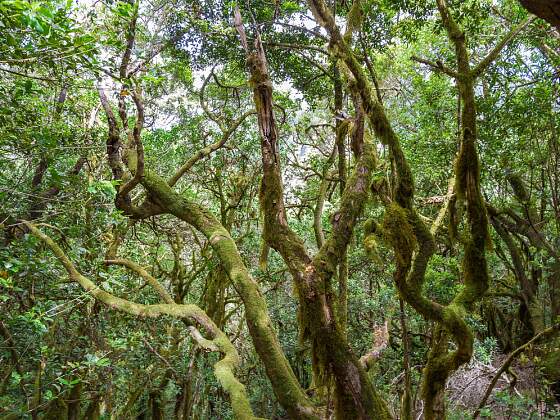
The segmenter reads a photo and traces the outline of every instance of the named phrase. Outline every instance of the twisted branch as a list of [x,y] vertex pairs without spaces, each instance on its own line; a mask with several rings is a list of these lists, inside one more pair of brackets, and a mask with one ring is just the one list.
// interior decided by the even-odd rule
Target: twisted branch
[[105,291],[81,274],[59,246],[53,240],[38,229],[34,224],[24,221],[30,232],[48,246],[64,267],[72,281],[79,283],[83,288],[97,300],[114,309],[142,318],[156,318],[166,315],[185,320],[193,327],[198,324],[204,328],[210,336],[208,342],[201,340],[210,350],[218,349],[225,356],[214,365],[214,372],[219,382],[229,395],[236,418],[243,419],[257,419],[253,414],[245,388],[235,377],[233,372],[240,365],[240,359],[236,350],[227,337],[214,323],[201,308],[192,304],[179,305],[173,303],[145,305],[117,297]]

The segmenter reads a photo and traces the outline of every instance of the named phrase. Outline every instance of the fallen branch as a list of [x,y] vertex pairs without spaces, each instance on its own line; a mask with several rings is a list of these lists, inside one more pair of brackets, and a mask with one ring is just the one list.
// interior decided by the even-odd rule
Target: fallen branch
[[485,394],[473,415],[473,419],[477,419],[480,414],[481,409],[486,405],[487,401],[500,377],[504,372],[508,370],[510,366],[516,357],[531,345],[543,338],[551,335],[560,330],[560,324],[556,324],[544,330],[535,336],[530,340],[510,353],[510,354],[496,373],[486,390]]

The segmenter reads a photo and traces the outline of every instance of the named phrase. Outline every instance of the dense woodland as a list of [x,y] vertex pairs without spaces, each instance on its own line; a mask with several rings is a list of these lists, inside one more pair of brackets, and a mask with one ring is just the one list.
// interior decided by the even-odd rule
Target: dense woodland
[[466,419],[551,419],[560,417],[560,7],[559,1],[469,0],[194,0],[0,0],[0,419]]

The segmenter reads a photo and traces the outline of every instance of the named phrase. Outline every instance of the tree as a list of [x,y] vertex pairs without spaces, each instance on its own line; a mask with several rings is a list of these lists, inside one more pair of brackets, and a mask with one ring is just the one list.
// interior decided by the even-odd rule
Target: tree
[[[488,337],[498,340],[509,361],[496,378],[524,351],[540,364],[549,382],[559,379],[546,349],[556,345],[558,260],[557,115],[557,41],[550,28],[512,3],[382,2],[327,3],[322,0],[240,3],[169,1],[149,3],[134,1],[94,4],[88,11],[63,5],[5,3],[2,31],[21,44],[11,41],[1,48],[9,78],[0,84],[4,92],[1,189],[3,195],[2,306],[7,316],[0,331],[7,346],[0,355],[10,362],[1,373],[0,392],[6,416],[57,418],[148,416],[152,418],[365,418],[442,418],[459,407],[445,399],[447,382],[471,361]],[[471,412],[481,413],[497,380]],[[538,379],[549,407],[552,387]]]

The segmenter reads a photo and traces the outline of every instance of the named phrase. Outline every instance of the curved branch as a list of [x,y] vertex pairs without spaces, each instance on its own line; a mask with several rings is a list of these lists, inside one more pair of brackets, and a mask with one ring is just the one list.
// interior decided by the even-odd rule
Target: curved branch
[[[468,113],[465,117],[466,123],[471,124],[464,131],[471,134],[463,144],[463,148],[458,159],[458,166],[470,164],[467,178],[461,171],[462,180],[468,180],[466,192],[469,209],[469,222],[474,239],[465,246],[464,268],[466,288],[447,306],[442,306],[421,295],[427,264],[435,249],[434,237],[413,208],[414,184],[412,173],[401,148],[399,139],[393,130],[382,105],[377,99],[373,90],[351,48],[341,34],[332,14],[323,0],[308,0],[312,11],[318,23],[325,28],[331,37],[331,50],[345,65],[345,69],[355,81],[348,86],[358,94],[376,135],[389,147],[396,179],[394,189],[394,203],[387,207],[382,233],[389,241],[395,252],[397,267],[395,274],[395,282],[402,297],[416,310],[427,318],[436,321],[450,333],[457,345],[457,349],[447,355],[447,333],[440,327],[439,343],[435,348],[424,374],[424,398],[426,402],[426,418],[433,418],[435,397],[440,397],[449,373],[470,359],[472,352],[473,338],[464,318],[465,310],[487,290],[487,274],[484,248],[487,237],[487,218],[481,205],[478,159],[474,145],[475,133],[474,95],[465,104]],[[466,52],[464,34],[452,19],[443,0],[437,0],[446,29],[456,48],[460,81],[469,77],[468,56]],[[472,94],[472,80],[462,86],[462,94]],[[457,185],[463,186],[458,180]]]
[[113,175],[113,180],[121,180],[124,172],[119,154],[122,146],[120,139],[120,134],[117,121],[107,97],[103,88],[99,83],[98,86],[98,92],[101,104],[106,115],[109,129],[106,143],[108,163]]
[[367,353],[363,355],[360,359],[360,363],[363,365],[364,369],[369,370],[380,357],[382,352],[387,346],[389,341],[388,320],[385,320],[385,322],[374,330],[374,341],[372,349]]
[[123,266],[129,269],[142,277],[149,285],[153,287],[163,300],[165,303],[172,304],[176,303],[166,289],[162,286],[160,282],[148,273],[144,268],[130,260],[126,259],[118,258],[113,259],[104,260],[107,265],[118,265]]
[[139,1],[135,0],[132,4],[132,15],[126,34],[126,44],[125,51],[122,58],[119,69],[119,76],[122,82],[127,78],[128,67],[132,53],[134,45],[136,33],[136,26],[138,17],[139,5]]
[[521,23],[510,30],[496,45],[473,69],[472,72],[473,77],[476,78],[481,75],[484,71],[498,56],[504,47],[512,40],[536,18],[534,15],[530,17]]
[[206,157],[218,149],[222,148],[236,130],[243,122],[247,118],[252,115],[256,114],[256,111],[252,110],[245,113],[235,120],[229,128],[223,132],[222,137],[218,141],[199,150],[184,163],[168,181],[168,186],[174,186],[182,176],[192,168],[197,162]]
[[[138,91],[132,94],[132,98],[135,103],[137,110],[136,122],[132,134],[131,144],[127,145],[126,162],[129,169],[133,174],[133,178],[120,187],[117,193],[119,196],[124,197],[130,193],[139,183],[144,173],[144,153],[143,144],[141,140],[141,132],[143,128],[144,120],[144,109],[140,92]],[[134,156],[131,150],[134,145],[136,152]]]
[[208,75],[204,80],[199,92],[199,101],[202,108],[204,112],[210,120],[214,122],[219,126],[222,131],[225,131],[223,125],[218,116],[213,113],[208,107],[205,100],[205,90],[207,85],[214,74],[214,68],[212,68]]
[[332,152],[324,166],[314,212],[314,229],[318,249],[323,246],[325,239],[322,227],[322,217],[324,204],[328,186],[329,184],[328,171],[332,165],[337,154],[337,145],[335,145]]
[[71,280],[78,283],[97,300],[114,309],[142,318],[155,318],[165,315],[183,319],[192,324],[201,325],[211,336],[210,342],[225,356],[214,365],[214,372],[222,387],[228,392],[236,418],[249,420],[256,418],[253,414],[245,388],[235,377],[233,372],[239,366],[240,360],[238,353],[227,337],[198,306],[190,304],[183,305],[173,304],[157,304],[147,305],[135,303],[115,296],[105,291],[81,274],[59,246],[53,240],[38,229],[31,223],[24,221],[30,232],[48,246],[65,268]]

